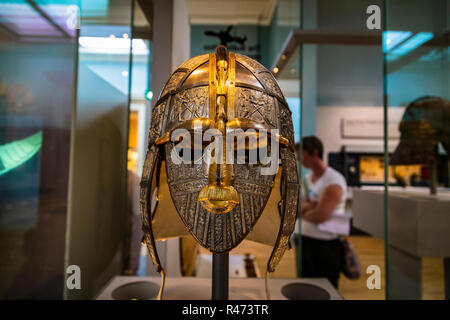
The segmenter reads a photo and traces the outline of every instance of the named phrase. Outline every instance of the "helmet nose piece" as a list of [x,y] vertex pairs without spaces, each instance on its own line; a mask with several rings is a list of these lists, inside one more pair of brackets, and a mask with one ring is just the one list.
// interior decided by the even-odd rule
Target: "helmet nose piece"
[[207,184],[199,193],[198,200],[205,209],[210,212],[216,214],[222,214],[230,212],[239,202],[239,196],[237,192],[233,186],[220,186]]
[[209,165],[208,183],[199,193],[198,200],[205,209],[210,212],[216,214],[222,214],[230,212],[239,202],[239,196],[237,191],[232,185],[232,165],[224,163],[221,164],[213,163]]
[[[222,135],[222,147],[221,154],[216,156],[221,158],[220,164],[215,163],[209,164],[208,183],[200,192],[198,196],[198,200],[207,211],[216,214],[223,214],[231,211],[239,202],[239,196],[235,188],[231,185],[232,177],[232,165],[226,163],[226,143],[225,139],[226,129],[225,125],[227,117],[227,109],[230,83],[234,82],[234,79],[230,79],[230,71],[228,67],[228,53],[226,47],[220,46],[216,49],[217,66],[212,65],[213,69],[210,73],[210,81],[215,84],[214,89],[210,94],[212,99],[210,100],[212,111],[215,115],[215,127]],[[214,156],[220,150],[214,150]]]

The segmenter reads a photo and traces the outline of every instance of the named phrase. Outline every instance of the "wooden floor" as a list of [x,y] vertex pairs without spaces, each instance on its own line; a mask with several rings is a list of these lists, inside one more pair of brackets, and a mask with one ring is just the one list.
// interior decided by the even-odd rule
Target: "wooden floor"
[[[385,284],[384,241],[376,238],[363,236],[354,236],[349,239],[354,246],[360,259],[362,274],[361,278],[357,280],[350,280],[341,274],[339,282],[339,291],[345,299],[364,300],[376,300],[385,299]],[[443,260],[439,258],[424,258],[422,266],[422,299],[444,299],[444,283]],[[273,247],[249,241],[244,240],[241,244],[229,253],[242,255],[248,253],[254,256],[257,265],[262,276],[264,276],[267,262]],[[271,278],[291,278],[296,277],[296,267],[295,250],[291,249],[286,252],[276,271],[271,274]],[[381,270],[381,289],[368,290],[366,283],[369,274],[366,274],[366,270],[369,265],[378,265]],[[202,249],[201,253],[207,253],[206,249]]]

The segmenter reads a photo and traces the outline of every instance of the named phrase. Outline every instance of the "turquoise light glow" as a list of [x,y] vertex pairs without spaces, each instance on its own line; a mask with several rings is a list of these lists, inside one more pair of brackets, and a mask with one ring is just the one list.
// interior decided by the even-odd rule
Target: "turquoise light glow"
[[412,32],[406,31],[387,31],[383,32],[383,52],[387,52],[408,38],[412,35]]
[[101,17],[99,16],[105,17],[107,16],[109,5],[109,0],[94,0],[96,1],[88,0],[80,0],[82,15],[84,17]]
[[24,139],[11,142],[0,146],[0,176],[18,167],[30,159],[41,149],[42,143],[42,131],[40,131]]
[[414,50],[419,47],[433,38],[433,33],[425,32],[421,32],[416,34],[405,42],[393,50],[392,53],[394,55],[404,55]]
[[294,138],[295,142],[300,142],[300,102],[301,104],[300,98],[288,97],[286,99],[290,109],[292,113],[292,118],[294,129]]
[[145,94],[145,98],[149,101],[151,101],[153,97],[153,92],[151,90],[147,90]]

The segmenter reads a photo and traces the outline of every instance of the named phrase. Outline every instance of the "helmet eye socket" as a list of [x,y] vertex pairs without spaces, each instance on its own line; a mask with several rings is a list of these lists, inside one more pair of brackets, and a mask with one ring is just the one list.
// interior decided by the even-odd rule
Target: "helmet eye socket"
[[[227,151],[229,155],[227,160],[231,160],[231,164],[258,165],[263,165],[267,162],[267,158],[271,157],[272,153],[272,147],[268,138],[252,137],[247,136],[240,139],[234,138],[234,144],[231,139],[227,142]],[[199,164],[204,160],[205,162],[209,162],[217,147],[214,141],[218,137],[212,137],[211,141],[207,141],[199,140],[202,142],[200,143],[194,139],[195,132],[190,132],[189,138],[185,139],[185,136],[180,136],[178,140],[172,142],[173,149],[172,152],[177,158],[185,163],[194,164],[192,163]]]

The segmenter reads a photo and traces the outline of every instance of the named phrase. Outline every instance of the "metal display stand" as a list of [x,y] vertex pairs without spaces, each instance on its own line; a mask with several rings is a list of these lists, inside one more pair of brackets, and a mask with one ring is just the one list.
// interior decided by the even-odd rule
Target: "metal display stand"
[[227,253],[221,254],[213,253],[212,288],[212,300],[229,300],[229,254]]
[[[152,277],[130,276],[114,276],[95,297],[96,300],[127,300],[134,299],[145,300],[156,299],[158,294],[161,280],[159,276]],[[172,277],[168,276],[166,280],[165,288],[163,298],[166,300],[206,300],[211,299],[211,277],[204,278],[188,277]],[[271,290],[271,298],[274,300],[284,300],[295,299],[296,289],[293,284],[301,284],[312,285],[322,288],[328,292],[331,300],[342,300],[342,297],[326,278],[275,278],[270,280]],[[228,299],[235,300],[266,300],[265,281],[263,278],[243,278],[231,277],[229,280],[229,288]],[[312,294],[307,297],[312,299]]]

